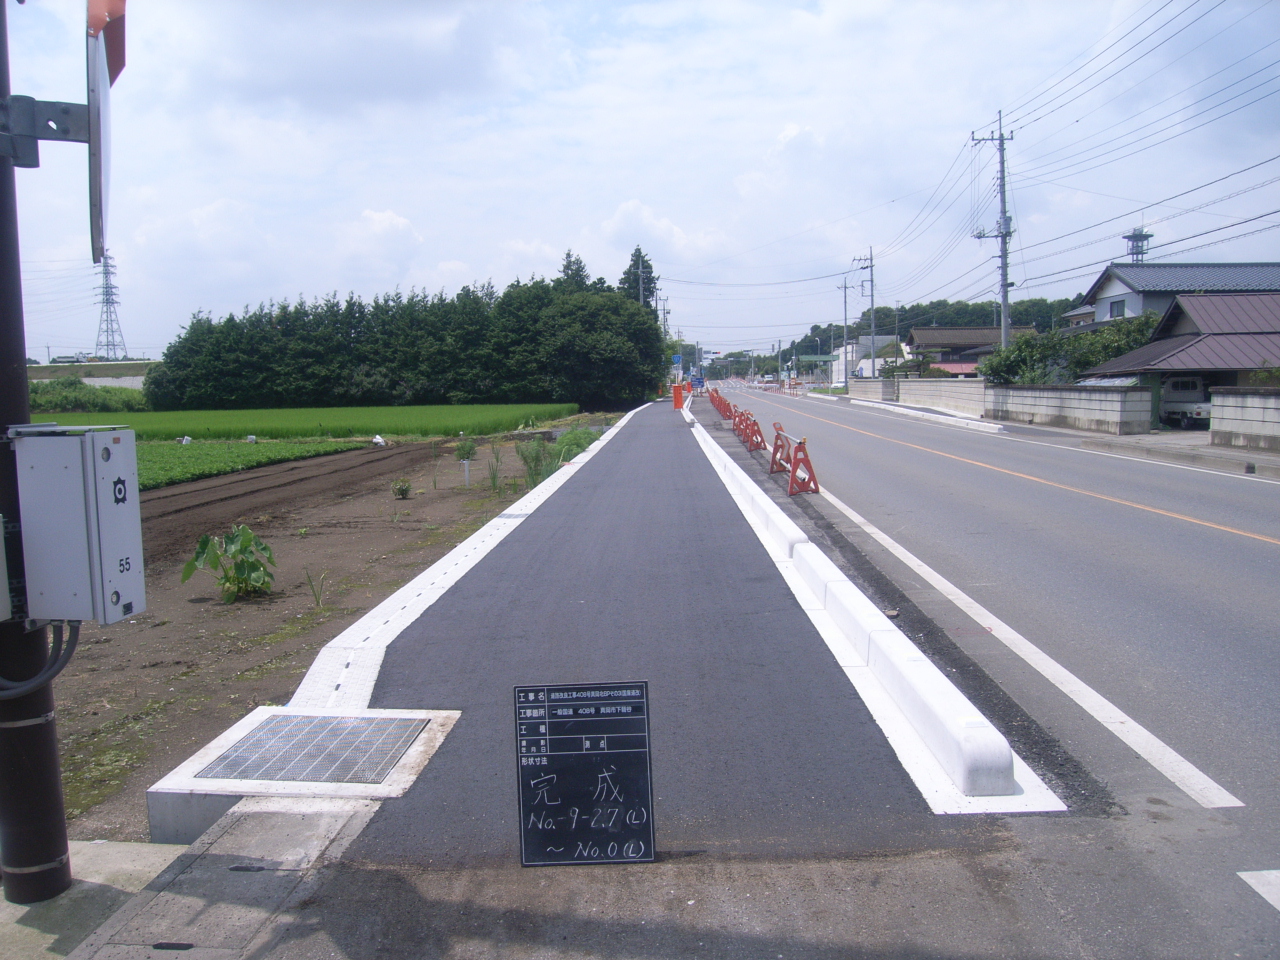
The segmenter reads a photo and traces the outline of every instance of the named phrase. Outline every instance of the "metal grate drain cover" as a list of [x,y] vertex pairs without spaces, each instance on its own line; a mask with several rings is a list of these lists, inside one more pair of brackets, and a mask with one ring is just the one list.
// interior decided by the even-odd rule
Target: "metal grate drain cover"
[[213,762],[196,774],[197,778],[380,784],[429,721],[415,718],[274,715],[265,720]]

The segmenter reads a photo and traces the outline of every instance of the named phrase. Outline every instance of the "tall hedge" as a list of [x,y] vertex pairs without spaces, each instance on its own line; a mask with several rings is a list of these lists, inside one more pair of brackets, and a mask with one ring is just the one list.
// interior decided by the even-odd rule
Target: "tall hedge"
[[664,372],[661,330],[654,311],[628,299],[600,281],[590,284],[564,276],[552,280],[515,281],[499,297],[490,285],[465,287],[454,296],[392,293],[366,302],[356,296],[266,305],[218,321],[198,313],[146,376],[143,393],[156,410],[501,402],[573,402],[586,409],[622,408],[645,400]]

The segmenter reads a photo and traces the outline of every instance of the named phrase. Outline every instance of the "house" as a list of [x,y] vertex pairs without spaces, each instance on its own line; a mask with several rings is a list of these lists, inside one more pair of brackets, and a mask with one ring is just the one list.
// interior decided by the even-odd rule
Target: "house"
[[1152,375],[1164,380],[1173,376],[1193,374],[1201,376],[1206,386],[1238,387],[1241,373],[1269,367],[1280,367],[1280,293],[1247,293],[1243,294],[1178,294],[1169,304],[1147,344],[1087,371],[1088,378]]
[[1096,312],[1094,306],[1087,304],[1082,305],[1066,312],[1062,314],[1061,318],[1068,328],[1085,324],[1090,323],[1096,320]]
[[[973,376],[984,348],[988,352],[1001,341],[1001,327],[944,327],[920,326],[912,329],[904,344],[907,357],[914,358],[924,354],[931,358],[932,366],[946,371],[954,376]],[[1032,334],[1036,332],[1034,327],[1010,327],[1010,341],[1023,334]]]
[[1280,292],[1280,263],[1156,264],[1141,262],[1116,262],[1108,265],[1085,294],[1083,305],[1068,314],[1073,324],[1084,323],[1083,308],[1093,307],[1095,323],[1128,316],[1137,316],[1148,310],[1163,316],[1178,294],[1257,293]]
[[[833,382],[843,382],[846,378],[845,372],[846,367],[852,376],[864,376],[863,369],[869,369],[870,364],[863,365],[861,361],[869,359],[872,355],[873,339],[869,334],[852,339],[847,346],[837,346],[833,351],[837,356],[832,372]],[[891,334],[877,334],[874,338],[874,350],[878,353],[886,347],[898,343],[898,338]]]

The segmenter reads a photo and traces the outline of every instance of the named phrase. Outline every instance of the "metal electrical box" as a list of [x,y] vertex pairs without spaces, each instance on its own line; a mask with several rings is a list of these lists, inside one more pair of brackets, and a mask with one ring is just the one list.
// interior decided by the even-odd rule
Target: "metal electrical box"
[[41,424],[10,428],[17,461],[28,620],[96,620],[104,626],[142,612],[146,608],[135,434],[130,430],[114,427],[61,427]]

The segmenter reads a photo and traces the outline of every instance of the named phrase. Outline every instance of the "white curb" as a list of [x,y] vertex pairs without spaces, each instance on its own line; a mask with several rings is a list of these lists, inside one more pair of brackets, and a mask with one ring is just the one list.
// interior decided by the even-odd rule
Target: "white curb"
[[[883,730],[935,813],[1060,811],[1067,808],[1011,749],[1007,741],[933,663],[871,602],[704,430],[698,423],[693,432],[711,463],[855,687]],[[916,742],[927,748],[928,758],[922,757]],[[904,722],[913,736],[905,736]]]

